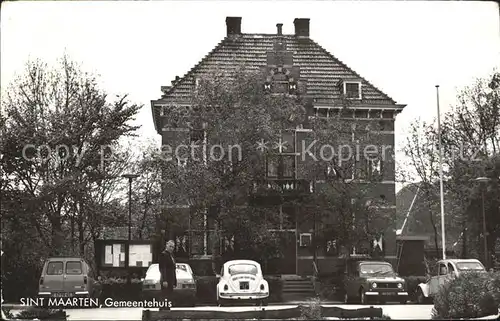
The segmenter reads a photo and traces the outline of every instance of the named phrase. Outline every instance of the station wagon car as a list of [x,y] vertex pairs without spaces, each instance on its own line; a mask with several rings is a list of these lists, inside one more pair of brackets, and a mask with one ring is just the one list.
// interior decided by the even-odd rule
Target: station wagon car
[[[183,303],[190,306],[195,306],[196,300],[197,287],[194,273],[189,265],[185,263],[176,263],[176,273],[177,285],[174,289],[172,296],[173,305],[179,306]],[[153,298],[157,298],[161,297],[161,286],[160,282],[161,276],[159,268],[159,264],[155,263],[150,265],[142,282],[142,295],[144,299]]]
[[38,297],[97,297],[99,294],[99,288],[95,282],[95,277],[89,265],[84,259],[77,257],[50,257],[45,261],[39,281],[39,286]]
[[481,262],[475,259],[447,259],[445,260],[441,260],[437,262],[435,272],[429,278],[426,283],[420,283],[417,287],[417,291],[416,295],[418,303],[423,304],[432,301],[433,296],[438,292],[441,286],[462,274],[466,272],[476,272],[483,273],[487,272]]
[[263,276],[260,264],[251,260],[233,260],[225,263],[222,267],[221,272],[217,286],[217,301],[219,306],[232,302],[251,302],[266,306],[269,295],[269,288],[268,283],[263,277]]
[[408,294],[406,290],[405,280],[399,277],[390,263],[382,261],[351,261],[346,264],[346,270],[344,274],[344,299],[345,303],[350,303],[355,300],[359,301],[362,304],[367,304],[368,299],[376,299],[381,302],[392,301],[396,301],[405,304],[408,299]]

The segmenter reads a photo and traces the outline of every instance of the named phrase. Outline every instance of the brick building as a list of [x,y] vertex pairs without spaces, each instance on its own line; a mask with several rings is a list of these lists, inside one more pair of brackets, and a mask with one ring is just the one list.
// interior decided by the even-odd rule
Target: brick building
[[[275,34],[242,34],[241,17],[226,17],[227,32],[226,37],[210,52],[188,72],[182,77],[176,77],[171,86],[162,86],[163,97],[151,101],[152,111],[155,129],[162,137],[162,144],[170,144],[198,134],[182,126],[173,128],[164,114],[165,110],[171,108],[189,108],[190,98],[197,85],[197,79],[216,70],[230,70],[239,65],[265,73],[263,79],[263,89],[281,92],[298,91],[307,96],[312,117],[328,117],[342,113],[342,118],[355,120],[359,124],[376,120],[384,145],[394,146],[394,123],[397,114],[403,110],[404,106],[397,103],[310,38],[309,33],[309,19],[294,19],[295,33],[291,35],[282,35],[282,24],[278,24]],[[311,224],[300,226],[296,224],[291,226],[280,226],[281,230],[289,235],[290,242],[285,246],[284,257],[276,263],[271,273],[282,274],[311,274],[313,256],[309,246],[302,246],[310,241]],[[210,246],[211,242],[221,242],[212,237],[210,224],[205,223],[202,229],[194,229],[187,224],[185,235],[178,238],[180,246],[191,262],[207,260],[211,260]],[[384,205],[376,210],[393,216],[396,210],[395,189],[395,163],[392,157],[379,167],[381,177],[369,193],[373,199],[384,198]],[[291,171],[291,176],[284,173],[281,165],[281,171],[269,178],[281,186],[284,190],[289,189],[309,192],[322,181],[307,182],[301,180],[296,171]],[[174,202],[171,197],[176,191],[163,190],[169,200],[164,202],[163,216],[187,217],[190,210],[188,205],[182,201],[181,195]],[[385,227],[383,244],[384,254],[387,259],[394,259],[396,254],[395,226]],[[338,258],[337,254],[332,256],[328,255],[329,242],[316,253],[320,267],[327,267]],[[298,129],[292,133],[291,141],[297,141],[302,134],[307,131],[307,127]],[[292,216],[300,213],[279,205],[276,209],[278,215],[284,215],[288,211],[292,210]],[[297,166],[298,156],[289,154],[291,166]],[[268,70],[284,70],[290,71],[286,75],[272,74]],[[352,180],[364,184],[363,180],[353,172]],[[350,107],[346,110],[341,102],[348,99]]]

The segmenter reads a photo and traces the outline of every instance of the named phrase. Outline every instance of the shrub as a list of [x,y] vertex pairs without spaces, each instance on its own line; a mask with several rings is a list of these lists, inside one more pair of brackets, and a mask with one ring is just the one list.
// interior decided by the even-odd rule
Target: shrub
[[414,300],[417,288],[419,283],[424,283],[428,280],[426,276],[406,276],[408,277],[404,277],[406,285],[406,288],[410,298],[410,300]]
[[321,320],[323,319],[321,311],[321,300],[318,298],[313,298],[315,299],[310,299],[307,305],[300,305],[301,315],[299,319],[304,320]]
[[34,319],[45,320],[67,320],[66,312],[62,310],[45,309],[35,308],[30,308],[30,309],[22,311],[17,315],[16,315],[15,319],[26,319],[30,320]]
[[217,298],[216,289],[218,282],[218,278],[214,276],[201,276],[197,278],[197,301],[201,303],[216,303]]
[[343,300],[342,294],[343,288],[342,280],[336,275],[331,275],[327,276],[321,276],[317,281],[319,284],[319,295],[321,299],[328,300]]
[[265,279],[267,280],[269,287],[270,296],[269,298],[269,302],[282,302],[282,295],[283,281],[280,277],[266,276]]
[[12,319],[14,318],[14,314],[12,313],[10,308],[2,308],[2,318],[5,317],[5,319]]
[[136,278],[132,278],[130,284],[127,284],[127,278],[115,278],[111,277],[109,278],[101,278],[101,280],[97,281],[96,284],[100,291],[100,297],[104,299],[105,298],[112,298],[115,300],[139,300],[140,298],[142,288],[142,284],[141,280]]
[[461,275],[457,278],[445,284],[434,297],[434,307],[432,313],[433,319],[454,318],[475,318],[497,314],[500,302],[498,298],[500,279],[498,273],[467,273]]

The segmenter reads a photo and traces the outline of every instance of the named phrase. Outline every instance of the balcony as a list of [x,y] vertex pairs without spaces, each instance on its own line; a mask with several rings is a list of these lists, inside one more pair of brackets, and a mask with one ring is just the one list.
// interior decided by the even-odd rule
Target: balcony
[[252,194],[262,196],[269,196],[278,195],[291,196],[309,194],[313,192],[313,187],[312,182],[307,180],[287,179],[267,179],[269,180],[255,181],[253,187]]

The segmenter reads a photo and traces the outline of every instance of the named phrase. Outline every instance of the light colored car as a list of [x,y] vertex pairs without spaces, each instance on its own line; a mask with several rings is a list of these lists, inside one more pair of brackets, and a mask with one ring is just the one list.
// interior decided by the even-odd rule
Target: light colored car
[[269,287],[268,283],[263,276],[260,264],[251,260],[233,260],[225,263],[222,267],[221,272],[217,286],[217,301],[219,306],[232,302],[251,302],[266,306],[269,296]]
[[77,257],[50,257],[45,261],[39,281],[39,288],[38,297],[94,297],[98,296],[98,288],[95,283],[95,277],[88,264],[84,259]]
[[376,299],[381,302],[392,301],[396,301],[405,305],[408,299],[408,295],[406,288],[405,280],[397,275],[390,263],[383,261],[353,261],[347,262],[344,280],[344,303],[350,303],[356,299],[362,304],[367,304],[369,299]]
[[[184,303],[191,306],[195,306],[197,288],[195,276],[189,264],[183,263],[176,263],[176,271],[177,285],[174,290],[172,301],[174,302],[174,306],[178,306]],[[160,281],[161,275],[159,269],[159,264],[155,263],[155,264],[150,265],[142,282],[142,293],[144,298],[157,298],[161,297],[161,286]]]
[[436,265],[436,273],[429,278],[426,283],[420,283],[417,287],[417,291],[416,295],[418,303],[422,304],[431,301],[434,295],[439,291],[440,287],[453,279],[466,272],[476,272],[483,273],[487,272],[485,268],[479,260],[473,259],[447,259],[438,261]]

